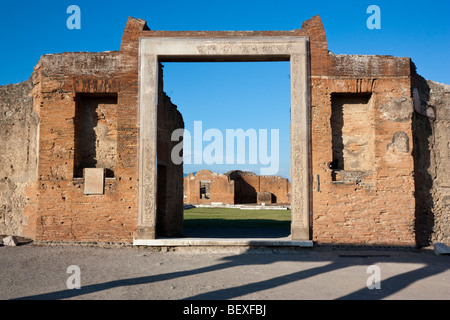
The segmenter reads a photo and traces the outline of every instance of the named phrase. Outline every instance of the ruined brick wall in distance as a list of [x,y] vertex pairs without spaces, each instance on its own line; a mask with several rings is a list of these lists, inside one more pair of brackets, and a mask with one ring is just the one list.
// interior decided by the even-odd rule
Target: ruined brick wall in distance
[[[258,201],[258,193],[269,193],[271,196],[270,201],[266,200],[263,202],[266,204],[290,204],[290,184],[288,179],[278,176],[260,176],[252,172],[245,172],[237,170],[226,173],[235,184],[235,204],[244,204],[261,203],[264,201]],[[267,195],[263,197],[267,199]]]
[[[188,204],[209,204],[213,203],[234,204],[260,204],[264,202],[266,204],[290,204],[290,184],[288,180],[279,176],[260,176],[251,172],[235,171],[231,171],[223,174],[214,173],[208,170],[202,170],[194,174],[192,173],[184,178],[185,195],[184,202]],[[206,187],[206,193],[201,190]]]
[[[214,173],[208,170],[202,170],[194,174],[192,173],[184,178],[184,195],[185,193],[184,203],[189,204],[210,204],[214,203],[231,204],[235,204],[235,184],[225,175]],[[209,188],[209,189],[202,192],[202,188]]]
[[290,198],[291,186],[289,180],[280,176],[260,176],[260,188],[259,192],[266,192],[272,194],[271,202],[268,203],[276,204],[280,204],[289,205],[291,202]]

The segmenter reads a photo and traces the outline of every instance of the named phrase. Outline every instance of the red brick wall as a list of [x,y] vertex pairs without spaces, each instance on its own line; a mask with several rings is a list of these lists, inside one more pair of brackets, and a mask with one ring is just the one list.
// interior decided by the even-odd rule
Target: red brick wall
[[[320,243],[381,244],[414,245],[414,201],[413,160],[411,154],[411,117],[408,108],[411,104],[410,60],[405,58],[370,56],[352,56],[334,55],[328,52],[325,31],[319,16],[305,22],[300,30],[285,31],[231,32],[173,32],[148,30],[145,21],[130,18],[124,31],[120,52],[100,53],[72,53],[44,56],[35,68],[33,93],[35,110],[40,117],[40,125],[38,181],[26,192],[31,201],[25,210],[28,221],[23,234],[39,240],[92,241],[131,241],[137,227],[138,167],[138,53],[139,37],[165,36],[170,37],[212,36],[217,37],[240,36],[310,36],[311,84],[312,185],[316,187],[315,176],[320,175],[320,190],[312,192],[312,239]],[[78,92],[118,94],[117,117],[117,165],[114,179],[107,182],[104,196],[84,196],[82,181],[73,179],[75,94]],[[329,167],[332,160],[331,99],[333,93],[355,94],[360,93],[371,93],[372,110],[370,127],[373,132],[373,171],[356,181],[333,181],[334,171]],[[407,148],[395,139],[397,132],[402,132],[407,138]]]
[[184,129],[184,122],[181,114],[163,90],[163,68],[160,67],[158,91],[158,111],[157,156],[158,168],[157,179],[158,183],[157,190],[157,236],[179,236],[183,234],[183,186],[180,182],[183,178],[183,165],[175,165],[171,158],[172,149],[179,143],[171,141],[172,132],[178,129]]
[[[331,77],[313,76],[311,82],[312,94],[311,109],[313,185],[316,189],[316,176],[320,175],[320,191],[314,190],[313,195],[311,224],[313,232],[312,239],[320,243],[410,245],[415,244],[414,227],[414,193],[411,119],[412,105],[410,93],[410,60],[402,58],[382,57],[335,56],[330,53],[329,58],[335,66],[334,73],[329,72]],[[333,170],[329,168],[332,157],[331,101],[333,93],[345,93],[350,94],[371,93],[371,122],[367,124],[374,135],[372,142],[374,146],[372,160],[373,166],[368,175],[358,180],[340,181],[333,181]],[[404,132],[409,139],[407,151],[395,148],[393,142],[394,135],[398,132]],[[357,131],[357,123],[348,123],[350,130]]]
[[[43,56],[36,67],[33,76],[34,86],[33,95],[35,108],[40,118],[40,124],[38,181],[26,191],[31,203],[24,209],[27,220],[24,230],[24,235],[37,240],[64,241],[115,241],[132,242],[134,233],[137,229],[138,166],[138,37],[146,25],[139,20],[129,19],[124,33],[121,52],[91,53],[69,53]],[[84,195],[84,179],[73,179],[75,95],[80,92],[100,94],[107,93],[116,93],[118,97],[116,118],[117,128],[117,164],[115,172],[115,178],[106,180],[104,195]]]
[[[184,202],[188,204],[210,204],[214,202],[226,204],[234,204],[234,195],[235,197],[234,183],[225,175],[214,173],[208,170],[202,170],[194,174],[192,173],[184,178],[185,196]],[[210,188],[209,193],[209,199],[204,198],[200,198],[200,181],[209,181]]]
[[258,192],[268,192],[272,194],[272,202],[265,202],[267,203],[290,204],[290,199],[289,195],[290,191],[290,184],[288,180],[280,176],[260,176],[250,172],[232,171],[226,174],[235,182],[235,203],[239,204],[252,203],[258,203]]
[[[208,170],[202,170],[194,174],[190,174],[184,178],[185,194],[185,198],[184,202],[190,204],[210,204],[214,202],[220,202],[226,204],[251,204],[258,203],[258,193],[270,193],[272,197],[268,200],[264,200],[266,204],[273,203],[286,204],[290,204],[290,200],[289,196],[290,190],[290,184],[287,179],[277,176],[259,176],[250,172],[233,171],[223,175],[212,172]],[[209,199],[200,199],[200,181],[210,181]]]
[[[40,118],[38,181],[28,192],[34,203],[26,211],[28,221],[23,234],[37,240],[70,241],[132,241],[132,235],[136,228],[137,205],[136,130],[136,116],[120,117],[126,108],[129,115],[135,113],[135,105],[125,105],[120,101],[121,63],[120,53],[72,53],[43,56],[37,65],[33,78],[35,84],[34,103]],[[109,116],[118,118],[109,120],[117,124],[117,164],[114,178],[106,179],[105,195],[84,195],[84,179],[74,179],[75,127],[76,93],[93,94],[120,94],[116,112]],[[133,161],[128,161],[131,149],[133,149]],[[128,141],[129,137],[134,137],[134,141]]]
[[290,184],[288,180],[284,178],[277,176],[260,176],[260,187],[259,192],[269,192],[274,195],[272,199],[274,202],[272,203],[285,204],[290,204],[290,200],[289,196],[290,190]]

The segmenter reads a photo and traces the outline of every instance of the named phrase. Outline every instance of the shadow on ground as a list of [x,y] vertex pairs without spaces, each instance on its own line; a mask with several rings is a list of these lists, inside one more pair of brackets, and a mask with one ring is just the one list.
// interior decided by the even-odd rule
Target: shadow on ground
[[206,228],[196,227],[184,227],[184,233],[185,237],[194,238],[223,238],[227,239],[236,238],[240,238],[259,239],[257,238],[269,239],[286,238],[290,236],[290,223],[286,225],[282,223],[276,228],[266,228],[262,227],[258,228],[254,228],[236,227],[231,222],[229,227],[210,227]]
[[[223,262],[213,265],[196,269],[171,272],[154,275],[112,281],[84,286],[78,290],[66,290],[22,297],[17,300],[52,300],[76,298],[85,295],[120,287],[137,286],[144,284],[148,284],[224,270],[241,266],[266,265],[282,261],[293,262],[328,262],[328,264],[273,277],[269,279],[211,291],[191,296],[186,300],[224,300],[235,299],[250,294],[279,287],[294,282],[331,272],[359,265],[367,266],[378,263],[419,263],[424,266],[417,269],[399,274],[382,280],[382,290],[372,290],[364,288],[339,297],[338,300],[376,300],[385,298],[400,291],[418,281],[447,271],[450,266],[450,258],[446,256],[436,256],[431,251],[423,252],[411,252],[407,254],[398,254],[398,249],[387,248],[388,250],[368,248],[361,254],[362,247],[345,249],[346,254],[338,255],[333,255],[334,259],[330,261],[330,254],[320,252],[320,248],[302,250],[302,254],[295,253],[291,254],[255,254],[250,251],[245,253],[222,258]],[[400,249],[404,250],[414,251],[414,249]]]

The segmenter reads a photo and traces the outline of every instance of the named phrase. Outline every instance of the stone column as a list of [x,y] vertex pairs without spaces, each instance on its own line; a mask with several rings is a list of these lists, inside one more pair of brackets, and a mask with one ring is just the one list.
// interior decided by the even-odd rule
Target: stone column
[[153,54],[149,54],[141,50],[140,64],[140,80],[139,105],[140,121],[139,162],[139,205],[138,228],[137,239],[156,239],[156,181],[157,159],[157,115],[158,69],[158,57]]
[[299,53],[293,53],[290,60],[291,68],[291,216],[291,236],[292,240],[309,240],[310,236],[309,227],[310,195],[310,100],[309,73],[308,52],[305,41],[305,48]]

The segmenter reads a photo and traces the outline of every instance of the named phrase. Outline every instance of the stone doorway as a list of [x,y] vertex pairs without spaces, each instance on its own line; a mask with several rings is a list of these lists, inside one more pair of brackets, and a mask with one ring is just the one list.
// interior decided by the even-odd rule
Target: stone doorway
[[218,38],[206,37],[187,38],[182,37],[172,38],[141,38],[139,52],[140,65],[139,84],[140,91],[139,102],[140,135],[139,158],[139,201],[138,230],[135,240],[156,240],[157,194],[157,149],[156,145],[157,137],[157,113],[159,66],[159,62],[189,62],[193,61],[208,62],[289,61],[291,70],[291,183],[292,187],[291,210],[291,240],[310,240],[310,228],[309,224],[310,208],[310,121],[309,60],[308,39],[304,37],[287,37],[268,36],[264,37],[222,37]]

